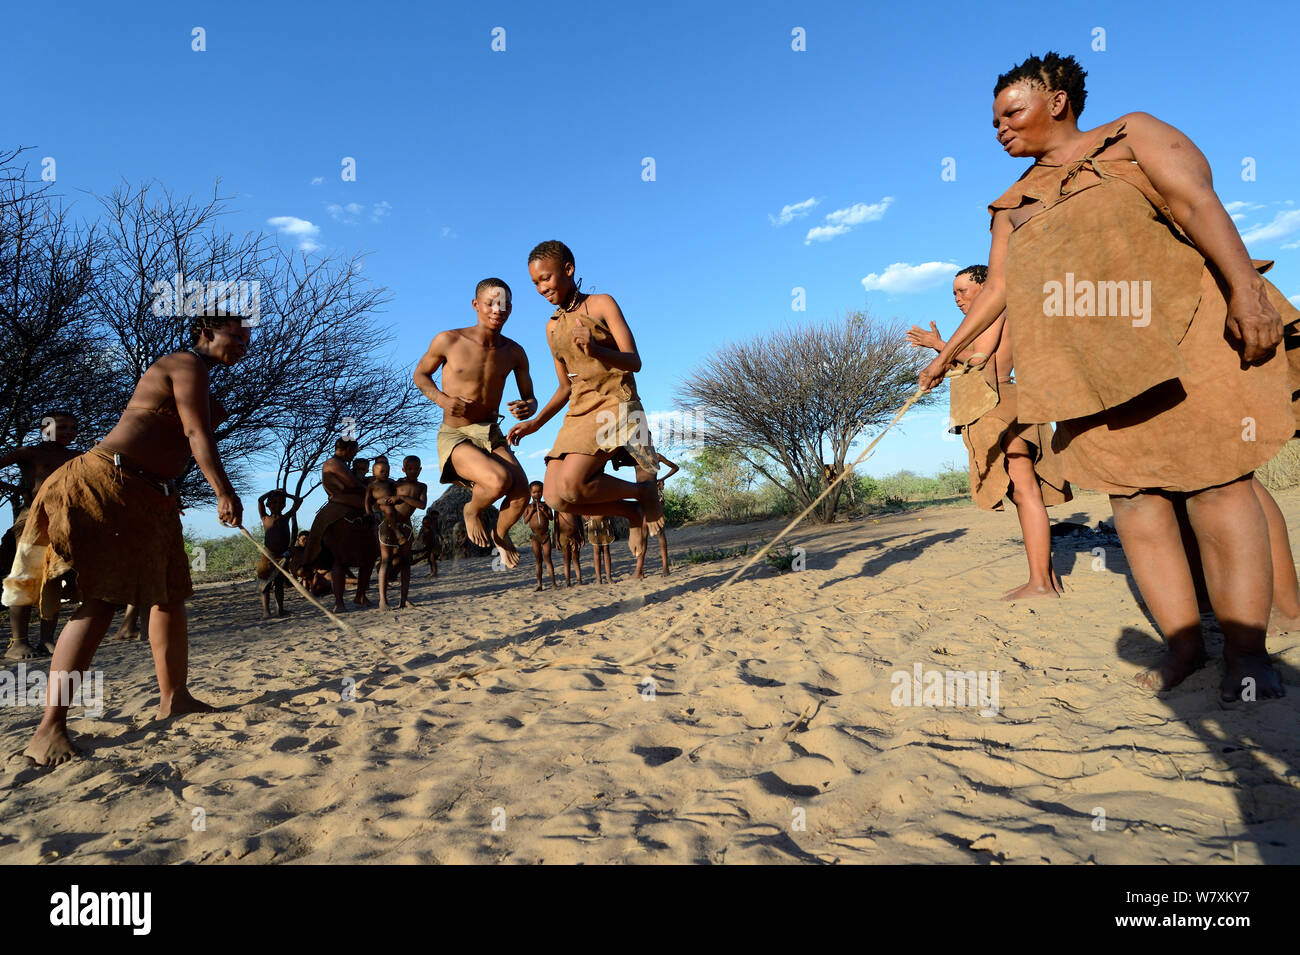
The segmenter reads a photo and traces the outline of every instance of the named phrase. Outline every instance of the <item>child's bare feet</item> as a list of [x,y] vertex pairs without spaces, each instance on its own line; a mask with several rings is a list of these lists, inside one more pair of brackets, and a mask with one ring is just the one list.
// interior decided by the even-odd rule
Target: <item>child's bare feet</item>
[[333,613],[340,614],[347,612],[349,608],[341,601],[336,601],[332,610]]
[[1207,658],[1203,641],[1199,633],[1194,637],[1182,638],[1170,641],[1166,654],[1158,665],[1139,674],[1136,678],[1138,684],[1154,692],[1166,691],[1176,686],[1197,670],[1206,664]]
[[81,755],[80,750],[72,744],[64,724],[43,725],[38,728],[31,741],[23,751],[23,755],[37,765],[54,766],[70,760]]
[[476,509],[472,500],[463,505],[463,518],[467,537],[474,544],[481,547],[490,547],[492,542],[481,520],[480,510]]
[[1285,695],[1285,689],[1278,674],[1272,667],[1267,653],[1249,653],[1236,650],[1226,643],[1224,648],[1225,674],[1221,683],[1221,700],[1228,702],[1240,700],[1244,691],[1248,698],[1255,700],[1281,697]]
[[645,534],[644,523],[639,523],[634,521],[630,523],[628,542],[631,552],[638,557],[644,553],[645,549]]
[[664,523],[662,504],[660,500],[657,483],[653,480],[638,483],[637,499],[641,506],[643,514],[643,528],[649,536],[657,536]]
[[1300,631],[1300,614],[1294,615],[1287,614],[1275,604],[1271,611],[1267,632],[1267,636],[1275,636]]
[[174,693],[170,701],[162,700],[159,707],[158,718],[163,719],[188,713],[205,712],[216,712],[218,708],[194,698],[185,687]]

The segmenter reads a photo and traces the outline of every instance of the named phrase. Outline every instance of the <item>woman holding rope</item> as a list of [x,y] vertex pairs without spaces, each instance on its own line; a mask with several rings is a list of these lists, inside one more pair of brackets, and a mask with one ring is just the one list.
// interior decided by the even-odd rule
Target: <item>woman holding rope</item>
[[998,140],[1008,155],[1036,160],[1012,188],[990,205],[992,239],[987,280],[958,330],[919,378],[925,391],[937,385],[957,354],[1006,309],[1019,377],[1020,420],[1058,423],[1054,445],[1062,453],[1065,476],[1072,484],[1109,493],[1119,537],[1144,601],[1168,644],[1164,661],[1138,678],[1150,690],[1170,689],[1206,663],[1192,566],[1180,535],[1177,510],[1183,503],[1199,549],[1211,601],[1224,633],[1225,674],[1219,687],[1224,700],[1277,697],[1285,691],[1265,648],[1273,581],[1268,521],[1251,472],[1274,456],[1296,430],[1286,356],[1278,348],[1286,324],[1300,320],[1300,314],[1257,270],[1212,186],[1209,163],[1185,134],[1149,115],[1135,112],[1085,132],[1076,125],[1085,100],[1084,72],[1072,57],[1050,54],[1029,59],[997,79],[993,109]]
[[78,755],[67,733],[66,718],[69,700],[66,690],[69,674],[86,673],[118,605],[150,606],[149,635],[160,692],[159,718],[215,709],[193,697],[187,688],[188,642],[185,601],[193,592],[180,521],[180,498],[175,485],[193,456],[217,497],[219,520],[228,526],[240,526],[243,506],[226,475],[213,432],[227,415],[209,391],[209,370],[216,365],[233,366],[249,349],[250,329],[239,315],[216,313],[194,317],[190,327],[191,348],[162,357],[145,371],[118,423],[98,446],[61,466],[44,484],[33,502],[11,576],[5,580],[5,604],[32,603],[41,592],[42,579],[73,571],[83,603],[61,632],[52,658],[46,710],[24,755],[40,765],[55,765]]

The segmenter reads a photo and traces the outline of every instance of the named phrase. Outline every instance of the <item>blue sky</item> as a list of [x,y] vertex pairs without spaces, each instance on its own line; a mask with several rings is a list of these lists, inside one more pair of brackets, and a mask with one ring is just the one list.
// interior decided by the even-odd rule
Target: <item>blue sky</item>
[[[466,10],[443,4],[325,2],[138,3],[125,8],[69,2],[57,14],[35,4],[6,10],[0,52],[13,91],[0,113],[6,140],[57,160],[57,189],[85,212],[122,177],[203,195],[218,177],[233,200],[230,229],[280,229],[280,241],[332,251],[365,249],[367,273],[394,296],[381,320],[396,329],[395,373],[406,377],[435,332],[473,320],[469,303],[478,279],[497,274],[514,287],[515,309],[505,332],[527,348],[542,402],[555,386],[543,327],[550,310],[529,283],[525,256],[537,241],[559,237],[573,248],[586,287],[616,295],[637,338],[645,368],[637,378],[647,410],[671,409],[679,382],[719,345],[795,322],[825,319],[864,307],[877,319],[957,327],[948,268],[987,260],[987,203],[1018,177],[1025,163],[1005,157],[991,134],[991,89],[998,75],[1032,52],[1073,52],[1089,72],[1085,128],[1143,109],[1181,128],[1203,149],[1254,256],[1279,261],[1270,276],[1288,296],[1300,296],[1300,129],[1294,121],[1296,7],[1267,3],[1244,16],[1219,4],[1005,4],[975,13],[961,4],[655,3],[490,3]],[[966,458],[959,442],[942,439],[942,410],[910,415],[864,467],[874,475],[906,468],[925,473]],[[520,457],[531,476],[538,477],[559,420],[523,444]],[[192,511],[189,522],[202,533],[217,531],[216,514]],[[434,481],[433,434],[416,448]],[[356,159],[356,182],[341,181],[342,157]],[[806,312],[791,310],[793,288],[806,289]],[[192,51],[194,27],[205,30],[206,51]],[[1243,158],[1255,159],[1255,181],[1242,180]],[[806,51],[791,49],[796,26],[806,32]],[[643,180],[643,158],[654,157],[655,181]],[[955,181],[941,178],[946,156],[955,160]],[[496,27],[504,28],[505,51],[491,49]]]

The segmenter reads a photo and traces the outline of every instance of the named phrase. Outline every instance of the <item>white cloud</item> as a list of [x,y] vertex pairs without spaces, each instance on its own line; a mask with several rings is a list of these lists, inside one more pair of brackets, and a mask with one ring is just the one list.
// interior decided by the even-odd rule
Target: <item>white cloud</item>
[[[363,203],[351,202],[344,205],[334,203],[325,205],[326,210],[333,220],[345,225],[355,225],[359,223],[361,218],[367,214],[367,208]],[[368,213],[371,222],[377,222],[391,211],[391,204],[385,200],[370,206]]]
[[1291,210],[1278,213],[1270,223],[1253,227],[1241,234],[1242,239],[1245,243],[1268,241],[1284,237],[1300,229],[1300,210]]
[[534,459],[543,457],[549,453],[550,449],[542,449],[531,453],[526,456],[529,459]]
[[1288,297],[1288,301],[1300,308],[1300,293]]
[[1281,246],[1282,249],[1295,249],[1300,248],[1300,240],[1287,243],[1283,243]]
[[864,222],[877,221],[881,219],[894,200],[887,195],[878,203],[868,204],[860,203],[828,213],[825,218],[827,224],[815,227],[806,234],[805,245],[809,245],[814,241],[826,241],[850,231],[855,226]]
[[883,291],[890,294],[920,292],[933,287],[945,279],[951,279],[959,268],[956,263],[928,262],[915,265],[904,263],[895,263],[888,266],[883,273],[872,273],[861,280],[866,291]]
[[445,238],[454,238],[459,237],[454,232],[450,226],[443,226],[440,231],[440,237]]
[[810,210],[818,204],[820,200],[811,197],[801,202],[784,206],[778,216],[768,216],[773,226],[784,226],[794,219],[806,216]]
[[323,184],[324,180],[323,176],[312,177],[311,184],[314,186]]
[[1262,208],[1262,204],[1242,201],[1232,201],[1224,204],[1224,208],[1230,213],[1247,212]]
[[320,231],[318,226],[307,220],[292,216],[277,216],[267,219],[268,225],[298,240],[298,249],[309,253],[322,247],[315,240]]

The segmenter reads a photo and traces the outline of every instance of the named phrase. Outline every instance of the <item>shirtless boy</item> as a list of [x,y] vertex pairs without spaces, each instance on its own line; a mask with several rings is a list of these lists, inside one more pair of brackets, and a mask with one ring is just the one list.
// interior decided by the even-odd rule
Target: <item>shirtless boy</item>
[[[263,494],[257,501],[258,511],[264,530],[264,545],[286,568],[292,542],[298,533],[296,514],[302,502],[302,498],[281,489],[276,489]],[[277,616],[282,617],[288,615],[284,608],[284,575],[263,556],[259,564],[258,577],[266,580],[261,593],[264,620],[271,618],[270,599],[273,590],[277,606]],[[282,513],[288,498],[294,502],[288,513]]]
[[366,492],[364,510],[374,516],[380,554],[378,586],[380,609],[392,609],[387,598],[387,587],[391,570],[398,570],[401,577],[401,607],[405,607],[409,577],[409,562],[413,533],[409,518],[414,509],[409,499],[404,502],[399,496],[397,484],[390,479],[389,463],[384,455],[374,458],[371,466],[373,474]]
[[[18,486],[4,485],[6,491],[14,495],[14,525],[6,532],[0,545],[0,573],[8,574],[16,556],[16,545],[28,518],[30,505],[45,480],[66,461],[78,457],[78,452],[70,450],[68,446],[77,437],[78,425],[76,417],[69,412],[55,409],[42,416],[42,440],[36,445],[18,448],[0,456],[0,468],[17,465],[20,475]],[[10,607],[11,641],[4,655],[5,659],[26,659],[50,652],[57,618],[41,619],[39,649],[29,645],[30,606]],[[45,585],[51,593],[62,588],[62,580],[50,580]],[[48,596],[40,601],[41,606],[58,606],[58,602]]]
[[[528,498],[528,480],[498,426],[499,409],[507,377],[514,374],[521,398],[508,403],[509,412],[522,421],[537,409],[526,355],[522,347],[500,333],[512,310],[510,288],[499,278],[486,278],[478,284],[472,304],[478,322],[473,326],[438,333],[413,373],[416,386],[443,410],[443,422],[438,435],[439,479],[444,484],[456,483],[471,488],[471,498],[462,511],[467,538],[480,547],[496,546],[505,565],[514,568],[521,558],[509,537],[510,528],[519,520]],[[504,497],[496,525],[489,535],[480,518],[483,508]],[[432,377],[442,367],[442,388]]]
[[[403,523],[403,534],[406,542],[398,547],[396,561],[400,574],[401,594],[398,608],[408,607],[411,603],[408,596],[414,537],[411,520],[416,510],[425,508],[427,501],[427,485],[418,480],[423,465],[417,456],[409,455],[402,460],[404,477],[396,481],[397,502],[395,508]],[[384,535],[380,534],[381,552],[384,546]]]
[[530,498],[526,505],[521,519],[526,523],[530,530],[532,546],[536,562],[537,582],[536,592],[543,591],[543,558],[549,568],[553,590],[557,586],[552,558],[551,531],[552,511],[543,499],[543,484],[539,481],[534,481],[529,484]]
[[[322,464],[322,486],[330,499],[314,517],[307,549],[306,561],[309,568],[315,569],[327,533],[333,525],[342,520],[357,522],[365,519],[366,482],[356,475],[351,465],[359,447],[356,440],[341,438],[336,441],[335,453]],[[331,550],[332,563],[329,570],[330,583],[335,599],[333,612],[340,613],[347,610],[344,600],[348,569],[342,555]],[[370,606],[366,596],[371,568],[368,564],[359,568],[358,589],[354,602],[362,606]]]
[[581,556],[582,546],[585,540],[583,532],[583,521],[580,515],[556,511],[554,523],[554,545],[563,555],[566,586],[572,586],[571,568],[576,567],[578,585],[582,585]]
[[[634,374],[643,367],[633,335],[616,301],[608,294],[583,294],[574,278],[574,255],[564,243],[552,240],[540,244],[529,253],[529,272],[538,292],[556,308],[546,327],[558,384],[556,392],[537,416],[514,426],[509,433],[512,444],[533,433],[568,405],[563,425],[546,459],[545,499],[557,511],[577,514],[626,517],[630,523],[629,543],[634,554],[644,549],[646,534],[656,534],[662,525],[662,509],[655,480],[657,461],[636,389]],[[635,465],[637,484],[602,473],[606,463]]]

